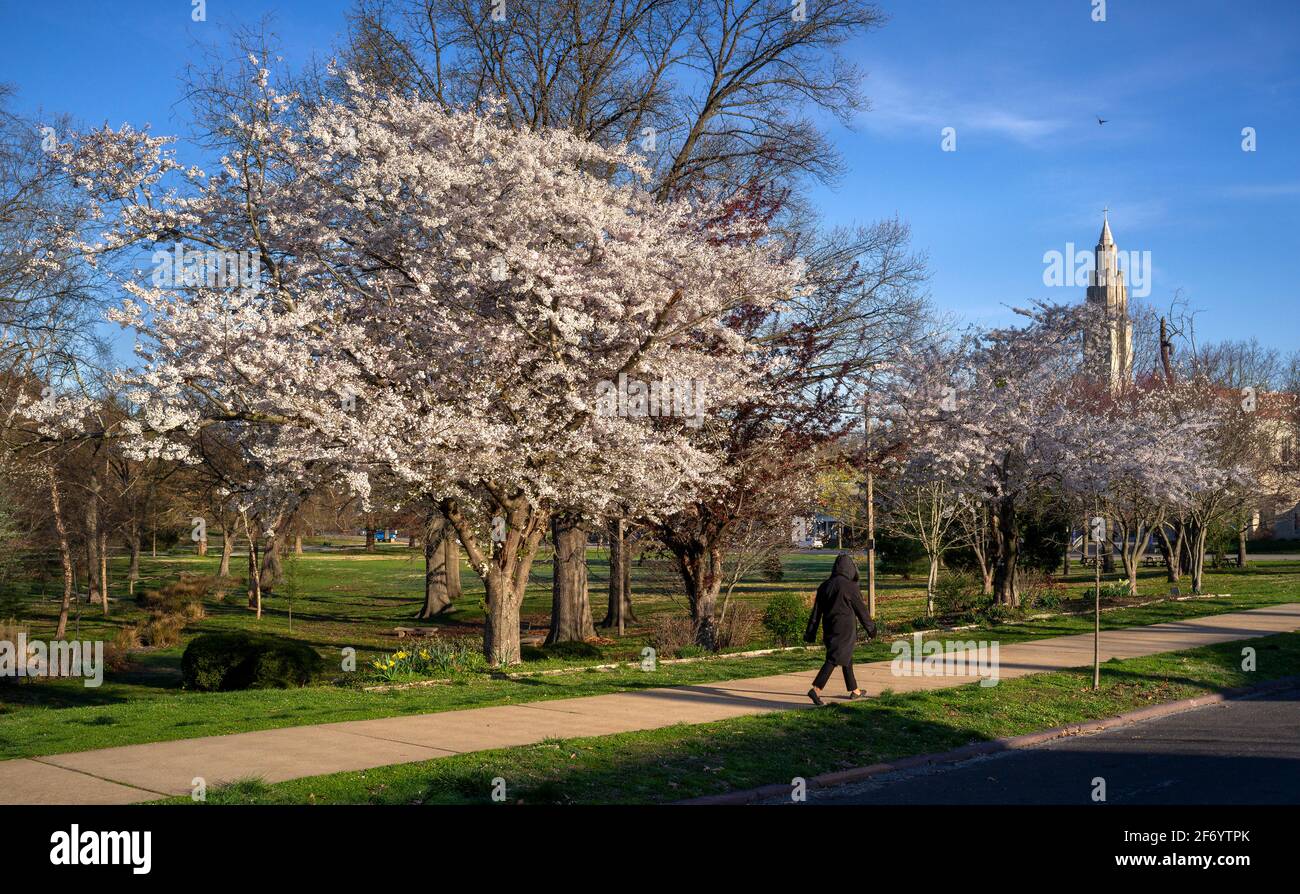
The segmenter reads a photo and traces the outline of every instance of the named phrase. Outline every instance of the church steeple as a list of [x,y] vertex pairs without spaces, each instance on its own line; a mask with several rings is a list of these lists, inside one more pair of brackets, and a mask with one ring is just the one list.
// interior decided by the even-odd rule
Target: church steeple
[[1118,250],[1109,226],[1107,208],[1094,256],[1095,262],[1086,295],[1088,323],[1084,336],[1085,361],[1091,375],[1107,383],[1112,391],[1117,391],[1132,379],[1132,325],[1127,308],[1127,287],[1124,274],[1118,267]]

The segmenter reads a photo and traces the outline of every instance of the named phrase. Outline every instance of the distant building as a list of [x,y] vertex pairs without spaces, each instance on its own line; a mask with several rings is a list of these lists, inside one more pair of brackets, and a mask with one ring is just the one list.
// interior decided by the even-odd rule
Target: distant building
[[837,546],[842,542],[843,522],[825,513],[818,512],[810,517],[801,516],[794,518],[792,526],[792,545],[802,548],[816,548]]
[[1086,296],[1088,319],[1083,338],[1085,367],[1098,381],[1107,382],[1112,392],[1120,391],[1133,377],[1133,327],[1128,308],[1128,293],[1125,274],[1118,266],[1118,250],[1110,229],[1107,215],[1096,247],[1094,268],[1090,273]]

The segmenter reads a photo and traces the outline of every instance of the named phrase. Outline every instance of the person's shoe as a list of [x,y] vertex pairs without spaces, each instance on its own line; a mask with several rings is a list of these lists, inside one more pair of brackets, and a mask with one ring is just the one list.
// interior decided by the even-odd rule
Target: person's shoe
[[825,704],[820,695],[815,689],[810,688],[807,694],[810,699],[818,706],[824,706]]
[[866,693],[860,690],[856,692],[851,692],[847,695],[848,700],[856,700],[866,698]]

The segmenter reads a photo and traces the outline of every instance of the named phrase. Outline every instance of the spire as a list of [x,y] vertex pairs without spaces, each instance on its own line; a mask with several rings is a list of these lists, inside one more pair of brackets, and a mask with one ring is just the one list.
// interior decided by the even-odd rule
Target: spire
[[1108,207],[1103,209],[1104,213],[1104,222],[1098,244],[1102,246],[1110,246],[1115,244],[1109,227],[1108,216]]
[[1094,269],[1091,273],[1086,295],[1087,304],[1095,309],[1096,331],[1091,326],[1084,332],[1084,356],[1094,375],[1099,381],[1109,382],[1112,391],[1116,391],[1132,380],[1132,323],[1128,315],[1127,290],[1125,279],[1118,263],[1118,251],[1110,227],[1106,207],[1101,234],[1096,248]]

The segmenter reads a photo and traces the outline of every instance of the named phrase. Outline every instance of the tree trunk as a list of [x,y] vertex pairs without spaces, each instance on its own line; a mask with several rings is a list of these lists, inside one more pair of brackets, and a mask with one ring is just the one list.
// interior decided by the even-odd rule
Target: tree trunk
[[301,556],[304,554],[303,545],[303,538],[301,534],[295,534],[294,551],[295,555]]
[[939,566],[939,556],[936,552],[929,557],[929,571],[927,579],[926,606],[926,617],[932,617],[934,612],[934,596],[938,578]]
[[1180,570],[1182,575],[1187,575],[1191,574],[1193,569],[1192,548],[1192,533],[1189,529],[1185,524],[1180,532],[1179,541],[1180,550],[1179,554]]
[[1174,523],[1175,535],[1171,540],[1166,526],[1162,524],[1157,530],[1158,543],[1165,563],[1167,579],[1169,583],[1177,583],[1180,579],[1185,570],[1184,554],[1185,550],[1184,544],[1186,530],[1182,521]]
[[487,596],[487,609],[484,634],[484,654],[490,665],[498,667],[521,663],[520,610],[521,600],[516,601],[513,592],[514,588],[497,569],[491,569],[485,581]]
[[257,543],[256,539],[250,533],[249,538],[248,565],[248,608],[256,610],[256,617],[260,619],[261,611],[262,595],[259,568]]
[[130,558],[128,572],[128,581],[132,587],[140,578],[140,561],[142,548],[140,532],[137,527],[133,525],[128,533],[128,545]]
[[997,552],[994,563],[993,576],[993,593],[998,604],[1014,607],[1018,604],[1018,597],[1016,569],[1018,558],[1017,509],[1014,499],[1005,497],[997,502],[993,527]]
[[454,500],[443,500],[440,506],[443,516],[451,524],[469,556],[471,565],[479,574],[485,585],[487,607],[484,632],[484,655],[492,666],[507,666],[521,662],[520,612],[533,561],[549,522],[547,511],[526,505],[522,495],[512,497],[503,509],[507,523],[504,539],[493,543],[490,556],[483,554],[471,523],[465,518]]
[[1205,545],[1209,531],[1207,526],[1198,525],[1193,528],[1192,535],[1187,539],[1190,553],[1192,585],[1193,594],[1200,595],[1202,591],[1204,563]]
[[1120,536],[1120,555],[1129,590],[1130,597],[1136,597],[1138,593],[1138,575],[1143,558],[1146,554],[1152,538],[1152,530],[1142,521],[1122,520],[1117,520]]
[[630,589],[630,560],[626,537],[626,521],[621,517],[609,519],[607,527],[610,559],[608,591],[607,614],[600,624],[601,628],[613,628],[620,637],[625,634],[626,624],[636,620],[631,604]]
[[448,598],[453,603],[462,596],[461,561],[460,546],[454,530],[449,525],[446,529],[442,542],[445,556],[446,582]]
[[557,514],[552,520],[552,538],[554,547],[551,621],[546,644],[565,642],[583,642],[595,636],[588,593],[588,573],[586,561],[587,533],[578,516]]
[[55,640],[61,640],[65,637],[68,618],[74,589],[73,560],[63,514],[56,473],[49,467],[47,474],[52,509],[57,535],[64,580],[64,588],[58,623],[55,635]]
[[441,514],[434,512],[426,519],[424,547],[425,579],[424,583],[425,595],[424,603],[416,618],[423,620],[430,619],[446,611],[451,605],[448,583],[447,551],[444,545],[444,539],[450,534],[450,529]]
[[266,546],[262,553],[259,569],[259,585],[262,590],[268,592],[272,591],[283,578],[284,574],[282,558],[282,553],[284,546],[284,540],[282,534],[278,534],[267,539]]
[[368,552],[374,552],[376,547],[375,540],[375,531],[371,528],[367,528],[365,535],[365,550]]
[[632,609],[632,593],[631,570],[633,565],[627,527],[625,525],[622,552],[623,560],[621,564],[622,583],[621,588],[622,600],[622,617],[624,625],[630,622],[635,623],[637,619]]
[[1237,563],[1240,568],[1246,567],[1247,563],[1247,538],[1249,519],[1243,518],[1238,530],[1237,551]]
[[1100,591],[1101,569],[1100,557],[1099,556],[1094,569],[1094,622],[1093,655],[1093,691],[1100,689]]
[[487,593],[488,610],[485,627],[484,652],[489,663],[499,667],[521,663],[520,612],[531,566],[545,528],[545,517],[531,519],[529,527],[536,525],[537,529],[518,539],[518,550],[503,550],[504,558],[494,562],[484,582]]
[[233,552],[235,539],[232,535],[232,532],[223,524],[221,528],[222,534],[222,549],[220,562],[218,572],[219,577],[224,578],[230,576],[230,563]]
[[695,630],[695,643],[711,651],[717,651],[716,608],[722,577],[722,553],[716,542],[702,534],[685,541],[671,542],[667,544],[674,553],[685,587]]
[[1072,524],[1065,526],[1065,536],[1064,540],[1065,544],[1062,557],[1063,567],[1063,577],[1068,577],[1071,572],[1071,564]]
[[108,564],[108,531],[101,528],[98,544],[100,595],[103,613],[106,617],[109,613],[109,587]]
[[1130,554],[1129,549],[1124,549],[1121,554],[1122,562],[1129,588],[1130,597],[1136,597],[1138,594],[1138,587],[1137,578],[1138,574],[1137,557]]
[[85,521],[87,602],[93,602],[98,595],[100,566],[98,553],[99,543],[99,496],[100,486],[98,476],[92,472],[89,481],[89,491],[85,511]]

